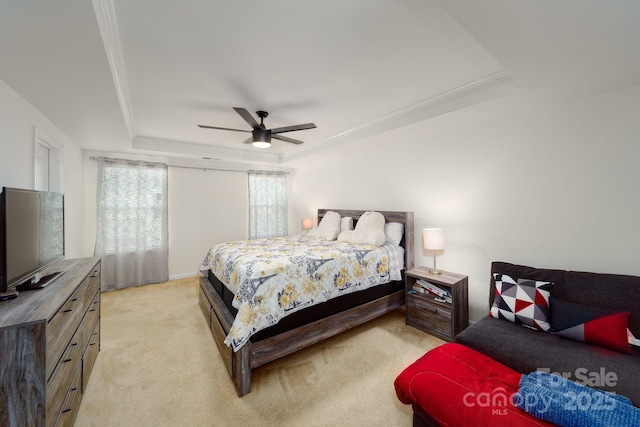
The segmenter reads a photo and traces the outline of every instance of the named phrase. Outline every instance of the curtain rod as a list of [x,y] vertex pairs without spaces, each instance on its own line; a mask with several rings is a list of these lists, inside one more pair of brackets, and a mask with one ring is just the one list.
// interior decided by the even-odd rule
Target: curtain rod
[[[262,170],[257,170],[249,169],[245,170],[231,169],[216,168],[208,167],[187,166],[175,165],[169,165],[165,163],[156,162],[138,161],[131,160],[122,158],[114,158],[102,157],[107,161],[111,161],[113,162],[118,161],[135,162],[156,165],[160,165],[169,167],[174,168],[178,168],[198,170],[202,170],[204,171],[209,170],[214,171],[237,172],[245,173],[250,172],[265,172]],[[272,171],[277,173],[289,174],[289,172],[285,171]],[[90,156],[89,159],[94,161],[99,159],[98,157]]]

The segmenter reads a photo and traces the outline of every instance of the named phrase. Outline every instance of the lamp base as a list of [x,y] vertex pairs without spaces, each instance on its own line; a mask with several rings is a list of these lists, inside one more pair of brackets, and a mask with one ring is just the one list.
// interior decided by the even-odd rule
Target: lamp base
[[436,258],[435,251],[434,249],[433,256],[433,268],[429,268],[429,273],[435,275],[439,275],[441,274],[441,270],[438,270],[436,267]]

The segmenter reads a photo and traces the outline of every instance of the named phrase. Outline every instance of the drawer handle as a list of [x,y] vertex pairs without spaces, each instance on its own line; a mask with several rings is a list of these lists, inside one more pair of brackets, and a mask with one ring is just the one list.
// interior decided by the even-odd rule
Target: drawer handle
[[72,305],[70,308],[63,310],[63,313],[67,313],[72,312],[75,305],[79,299],[78,297],[72,299],[69,301],[73,304]]
[[96,345],[98,341],[98,334],[99,333],[95,332],[93,333],[91,338],[96,338],[96,340],[92,342],[91,341],[89,345]]
[[62,361],[62,363],[66,363],[72,361],[78,347],[78,342],[74,342],[76,343],[72,343],[69,348],[73,350],[72,351],[68,358],[67,358]]
[[78,387],[74,387],[70,389],[70,394],[67,396],[71,396],[71,401],[69,406],[62,410],[62,413],[65,413],[71,411],[73,408],[73,404],[74,404],[77,393]]
[[100,270],[96,270],[91,273],[90,277],[93,278],[97,277],[100,272]]

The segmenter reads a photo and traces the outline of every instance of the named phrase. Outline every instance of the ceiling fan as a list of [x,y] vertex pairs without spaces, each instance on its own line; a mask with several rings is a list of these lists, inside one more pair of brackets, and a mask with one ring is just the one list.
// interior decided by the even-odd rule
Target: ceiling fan
[[280,135],[281,133],[316,128],[315,123],[309,123],[270,129],[267,129],[263,122],[268,115],[267,111],[257,111],[256,113],[260,120],[259,124],[245,108],[234,107],[233,109],[251,126],[253,130],[245,130],[221,127],[202,125],[197,125],[202,128],[225,130],[243,132],[252,132],[252,137],[244,141],[244,143],[250,143],[259,148],[269,148],[271,145],[271,138],[295,144],[303,144],[303,141],[298,140]]

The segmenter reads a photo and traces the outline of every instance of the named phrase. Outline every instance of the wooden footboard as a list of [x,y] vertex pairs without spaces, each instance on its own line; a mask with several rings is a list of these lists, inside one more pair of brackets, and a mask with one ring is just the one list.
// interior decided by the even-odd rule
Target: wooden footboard
[[238,352],[234,352],[223,342],[233,322],[233,317],[207,278],[203,276],[200,280],[200,306],[233,382],[239,398],[251,391],[251,370],[331,337],[383,315],[399,307],[404,304],[404,291],[400,291],[367,303],[260,341],[256,343],[247,342]]

